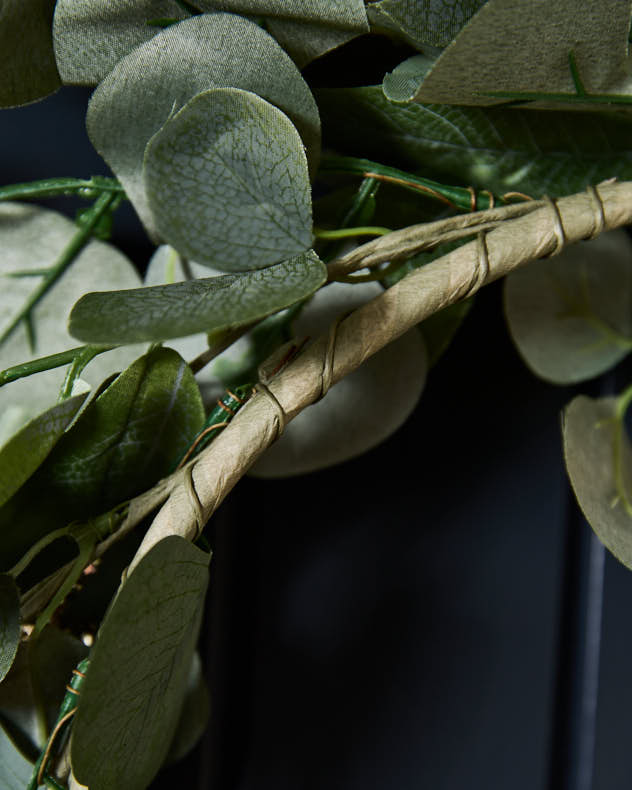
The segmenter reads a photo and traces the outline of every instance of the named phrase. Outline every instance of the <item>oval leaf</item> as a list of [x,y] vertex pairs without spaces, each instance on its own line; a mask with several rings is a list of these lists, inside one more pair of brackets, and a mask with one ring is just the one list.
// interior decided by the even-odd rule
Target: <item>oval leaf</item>
[[512,337],[520,353],[531,370],[543,379],[559,384],[570,384],[599,375],[613,366],[632,350],[632,315],[629,310],[632,299],[632,245],[625,231],[612,231],[592,241],[584,241],[570,247],[554,258],[535,261],[508,276],[505,281],[504,299],[506,316]]
[[[282,436],[263,455],[252,468],[251,473],[258,477],[284,477],[311,472],[356,457],[384,440],[402,425],[417,403],[425,383],[427,364],[425,347],[420,333],[413,329],[363,363],[361,367],[337,383],[323,399],[302,412],[287,425]],[[383,291],[377,283],[353,284],[332,283],[316,294],[303,310],[294,327],[297,336],[315,336],[325,331],[336,317],[362,304]]]
[[55,61],[51,31],[51,24],[55,0],[4,0],[0,5],[0,71],[2,78],[0,85],[0,107],[8,107],[26,104],[43,98],[58,89],[61,84]]
[[591,399],[583,395],[573,399],[564,411],[563,422],[564,456],[569,477],[579,504],[587,520],[600,540],[620,562],[632,570],[632,448],[626,434],[624,425],[617,413],[618,398]]
[[71,741],[71,760],[73,772],[78,781],[94,790],[109,790],[120,787],[126,790],[145,790],[162,764],[175,731],[182,706],[193,653],[198,634],[207,584],[209,556],[180,537],[170,536],[159,542],[142,560],[123,585],[104,620],[91,655],[91,663],[79,703]]
[[183,758],[193,749],[204,733],[209,719],[210,709],[209,691],[202,672],[201,658],[196,651],[193,655],[185,692],[185,697],[173,740],[169,748],[166,762],[175,762]]
[[312,250],[295,258],[259,271],[235,275],[226,275],[125,291],[87,294],[77,303],[70,316],[70,331],[76,337],[117,338],[116,343],[136,342],[132,338],[159,340],[205,332],[221,330],[253,322],[305,298],[318,289],[326,281],[326,268]]
[[146,145],[167,120],[194,96],[210,88],[235,87],[254,92],[277,106],[291,118],[304,142],[312,168],[316,166],[320,143],[320,123],[317,109],[310,91],[295,65],[271,36],[249,20],[229,14],[204,14],[171,26],[134,50],[119,62],[95,91],[89,104],[86,121],[89,135],[94,145],[121,181],[147,229],[157,238],[158,234],[148,207],[142,175],[143,157]]
[[4,679],[11,667],[16,656],[20,638],[20,602],[19,591],[12,577],[6,574],[0,574],[0,682]]
[[299,135],[285,114],[254,94],[235,89],[216,89],[199,94],[163,126],[147,146],[145,157],[145,185],[154,220],[160,234],[183,255],[224,271],[245,271],[264,267],[305,251],[311,244],[311,193],[306,160]]
[[[57,281],[33,311],[35,350],[31,349],[26,328],[22,323],[0,347],[0,369],[72,348],[78,345],[66,330],[66,319],[72,306],[85,292],[102,288],[130,288],[140,284],[140,279],[132,263],[110,244],[92,240],[82,251],[62,277]],[[41,270],[53,264],[77,231],[77,226],[58,212],[36,206],[17,203],[1,203],[0,212],[0,333],[8,326],[41,282],[40,276],[13,277],[11,273]],[[0,388],[0,413],[17,403],[24,412],[24,421],[48,409],[56,400],[66,372],[64,368],[59,368],[15,381]],[[138,347],[110,351],[95,358],[82,373],[82,378],[94,388],[113,372],[118,371],[130,364],[139,354]]]
[[58,404],[29,422],[0,449],[0,506],[4,504],[36,470],[48,455],[76,414],[86,397],[85,393],[68,399]]

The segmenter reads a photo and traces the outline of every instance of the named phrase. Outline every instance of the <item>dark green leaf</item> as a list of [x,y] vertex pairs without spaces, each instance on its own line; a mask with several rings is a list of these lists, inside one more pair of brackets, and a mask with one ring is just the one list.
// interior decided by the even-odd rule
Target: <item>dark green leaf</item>
[[86,393],[68,399],[58,404],[29,422],[0,449],[0,507],[4,504],[35,471],[45,459],[72,420],[85,399]]
[[174,738],[169,748],[166,762],[174,762],[183,758],[194,748],[206,729],[210,713],[210,704],[208,688],[203,676],[200,655],[196,651],[193,655],[185,692],[184,702],[176,729]]
[[154,236],[158,236],[148,207],[142,175],[144,150],[148,142],[175,113],[197,94],[210,88],[233,87],[254,92],[286,112],[296,127],[307,149],[308,158],[313,170],[318,160],[320,144],[320,124],[317,109],[311,92],[294,64],[272,37],[251,21],[229,14],[203,14],[169,27],[132,51],[117,64],[93,94],[87,113],[87,128],[92,142],[122,182],[140,217]]
[[583,395],[573,399],[564,412],[563,424],[564,454],[569,477],[579,504],[586,518],[601,541],[627,568],[632,569],[632,451],[618,407],[618,398],[591,399]]
[[117,338],[106,342],[133,342],[137,339],[160,340],[203,332],[217,331],[253,322],[308,297],[326,281],[326,268],[314,253],[310,251],[290,260],[259,271],[194,280],[153,287],[116,292],[88,294],[77,303],[70,317],[70,331],[77,337],[84,338],[88,337]]
[[[536,197],[546,194],[553,196],[567,195],[613,176],[623,179],[632,178],[632,153],[629,142],[632,131],[632,123],[626,116],[604,113],[561,112],[509,109],[455,107],[443,105],[398,105],[386,99],[379,87],[322,90],[318,92],[318,100],[327,134],[326,144],[357,156],[366,156],[384,160],[388,151],[388,160],[425,174],[436,171],[455,181],[490,190],[500,195],[508,191],[521,191]],[[359,134],[358,129],[371,129],[371,134]]]
[[110,790],[123,787],[127,790],[145,790],[162,764],[176,728],[184,699],[191,662],[201,620],[202,607],[208,581],[208,564],[210,557],[180,537],[170,536],[158,543],[143,559],[122,586],[100,629],[74,723],[71,747],[71,760],[74,776],[92,790]]
[[541,378],[559,384],[569,384],[591,378],[608,370],[632,350],[632,245],[626,233],[620,230],[605,234],[592,241],[579,242],[552,259],[535,261],[506,277],[504,295],[507,320],[513,340],[528,366]]
[[0,73],[2,77],[0,84],[0,107],[8,107],[26,104],[43,98],[58,89],[61,84],[55,62],[51,32],[51,25],[54,6],[54,0],[4,0],[0,5]]
[[147,196],[158,232],[183,255],[223,271],[245,271],[261,268],[299,254],[311,247],[311,197],[307,163],[299,135],[285,114],[254,94],[236,89],[215,89],[199,94],[164,125],[147,146],[144,171]]
[[0,682],[4,679],[13,664],[18,648],[20,636],[20,606],[19,591],[12,577],[5,574],[0,574]]

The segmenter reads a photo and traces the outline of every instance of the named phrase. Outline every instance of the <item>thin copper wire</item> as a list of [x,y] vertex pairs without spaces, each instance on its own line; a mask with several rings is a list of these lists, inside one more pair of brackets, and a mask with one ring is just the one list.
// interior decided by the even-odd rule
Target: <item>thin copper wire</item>
[[518,198],[527,201],[531,201],[535,199],[533,197],[521,192],[515,191],[510,191],[505,193],[501,196],[503,201],[506,202],[514,198]]
[[363,176],[369,178],[374,178],[378,180],[394,183],[410,187],[433,196],[437,199],[458,210],[459,206],[437,191],[429,187],[395,177],[379,174],[368,171],[362,173]]
[[241,405],[245,402],[245,400],[230,390],[228,388],[226,391],[227,394]]
[[75,714],[78,708],[75,707],[61,718],[57,723],[48,742],[37,776],[37,780],[38,786],[42,784],[43,775],[49,758],[52,747],[61,727]]
[[235,415],[236,412],[226,404],[222,402],[222,401],[218,399],[217,401],[217,405],[222,409],[228,413],[231,417]]
[[468,185],[467,190],[470,195],[470,212],[474,212],[476,210],[477,196],[474,187]]
[[176,468],[176,471],[183,467],[187,462],[203,438],[213,431],[226,427],[229,423],[227,420],[207,427],[196,437],[192,445],[188,449],[184,456]]
[[491,209],[495,207],[495,197],[493,193],[491,191],[487,190],[483,190],[478,194],[481,196],[484,194],[488,196],[489,206],[488,208]]

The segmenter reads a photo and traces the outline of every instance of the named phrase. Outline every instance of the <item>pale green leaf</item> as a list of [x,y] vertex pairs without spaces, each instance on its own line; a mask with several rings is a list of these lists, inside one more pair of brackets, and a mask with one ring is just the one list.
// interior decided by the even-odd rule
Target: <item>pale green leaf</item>
[[126,580],[104,620],[91,655],[91,664],[86,678],[74,724],[71,746],[71,760],[74,776],[92,790],[110,790],[123,787],[127,790],[145,790],[162,764],[175,732],[187,685],[190,665],[198,634],[207,584],[209,556],[180,537],[170,536],[158,543],[143,559]]
[[[20,326],[0,348],[0,369],[72,348],[78,345],[66,330],[66,320],[72,306],[85,292],[102,288],[125,288],[137,286],[141,280],[131,262],[113,246],[92,240],[36,307],[33,314],[36,342],[35,352],[31,350],[24,325]],[[33,205],[14,203],[1,203],[0,212],[0,333],[9,324],[41,281],[40,276],[10,277],[11,272],[43,269],[53,265],[77,230],[75,224],[57,212]],[[63,367],[10,383],[0,388],[0,414],[16,404],[22,410],[24,420],[34,417],[55,403],[66,372]],[[113,372],[126,367],[139,355],[139,348],[129,348],[110,351],[95,358],[82,373],[82,378],[94,388]]]
[[435,47],[446,47],[475,13],[485,4],[486,0],[382,0],[378,2],[372,2],[367,7],[367,13],[372,29],[388,32],[402,38],[415,48],[422,49],[428,45]]
[[4,0],[0,4],[0,73],[2,77],[0,84],[0,107],[9,107],[26,104],[43,98],[58,89],[61,85],[55,61],[51,31],[54,0]]
[[[354,155],[392,161],[424,175],[434,171],[442,174],[443,180],[489,189],[500,195],[508,191],[522,191],[535,197],[570,194],[613,176],[623,179],[632,178],[632,153],[629,142],[632,131],[632,122],[625,116],[616,114],[463,107],[440,105],[398,105],[385,98],[380,88],[374,87],[322,90],[317,95],[327,134],[326,144]],[[360,129],[371,129],[371,134],[359,134]]]
[[632,570],[632,450],[623,422],[618,413],[618,398],[591,399],[582,395],[573,399],[563,413],[564,456],[569,477],[579,504],[587,520],[603,544],[628,568]]
[[94,337],[111,338],[107,342],[134,342],[138,339],[160,340],[203,332],[213,332],[253,322],[308,297],[326,281],[326,268],[312,250],[295,258],[258,271],[193,280],[153,287],[116,292],[87,294],[75,305],[70,320],[70,330],[78,338]]
[[194,0],[194,5],[204,11],[221,11],[292,20],[309,23],[315,23],[350,31],[361,32],[367,30],[366,14],[362,0]]
[[95,85],[102,81],[117,63],[134,48],[160,32],[160,27],[148,25],[148,21],[162,18],[185,19],[189,16],[175,0],[106,0],[57,0],[53,24],[53,36],[55,55],[63,84]]
[[304,68],[308,63],[355,38],[359,33],[322,24],[310,23],[304,23],[289,19],[281,19],[269,18],[266,23],[266,28],[291,57],[299,68]]
[[24,756],[10,737],[1,722],[0,724],[0,786],[5,790],[24,790],[31,778],[33,770],[33,766]]
[[312,94],[293,62],[269,34],[247,19],[228,14],[204,14],[171,26],[136,48],[117,64],[95,91],[88,107],[87,128],[93,144],[122,182],[142,221],[154,237],[158,237],[147,203],[142,175],[144,151],[149,139],[196,94],[211,88],[234,87],[254,92],[286,112],[299,132],[306,147],[311,167],[315,169],[319,155],[320,127],[318,113]]
[[19,591],[12,577],[6,574],[0,574],[0,682],[4,679],[11,667],[16,655],[20,638],[20,602]]
[[194,652],[191,663],[184,700],[174,737],[167,756],[167,762],[175,762],[186,756],[195,746],[204,733],[209,720],[210,708],[209,691],[203,675],[200,657],[198,653]]
[[20,429],[0,450],[0,506],[4,504],[35,471],[45,459],[74,417],[85,399],[86,394],[80,394],[59,403],[33,419]]
[[574,52],[584,86],[593,93],[618,92],[617,86],[625,79],[631,8],[630,0],[609,4],[605,7],[599,3],[578,5],[576,0],[560,0],[536,3],[531,0],[488,0],[437,60],[433,68],[423,79],[414,101],[468,105],[487,105],[507,100],[485,94],[497,91],[521,92],[576,93],[567,56]]
[[632,350],[632,244],[625,231],[617,230],[603,235],[592,241],[584,241],[570,247],[554,258],[535,261],[509,275],[505,282],[505,310],[511,335],[520,353],[531,370],[543,379],[559,384],[570,384],[597,376],[613,366]]
[[[415,407],[424,388],[427,369],[426,349],[420,333],[413,329],[368,359],[355,371],[338,382],[323,399],[302,412],[287,425],[282,435],[261,457],[251,469],[253,475],[267,478],[286,477],[307,473],[339,463],[361,454],[383,441],[402,425]],[[377,296],[383,289],[376,283],[354,284],[331,283],[316,294],[303,310],[294,324],[295,336],[317,336],[325,331],[337,317]]]
[[235,89],[216,89],[199,94],[164,125],[146,147],[144,175],[149,205],[160,235],[185,256],[224,271],[246,271],[264,267],[303,252],[311,246],[311,197],[307,164],[299,136],[286,115],[255,94]]
[[383,81],[383,90],[387,99],[396,102],[407,102],[413,99],[423,78],[430,70],[437,58],[425,54],[421,54],[410,57],[401,63],[391,72],[386,74]]
[[204,411],[198,387],[189,366],[171,349],[158,348],[137,360],[87,406],[70,430],[63,435],[40,468],[0,510],[0,543],[3,563],[10,567],[38,539],[50,531],[76,520],[84,520],[102,513],[149,488],[159,479],[170,472],[174,462],[186,449],[203,424]]

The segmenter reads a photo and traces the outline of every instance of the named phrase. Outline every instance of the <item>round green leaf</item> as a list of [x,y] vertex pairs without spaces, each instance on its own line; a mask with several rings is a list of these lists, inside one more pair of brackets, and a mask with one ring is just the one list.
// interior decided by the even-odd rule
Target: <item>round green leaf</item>
[[107,342],[134,342],[140,338],[156,341],[181,336],[232,328],[255,321],[305,298],[319,288],[326,281],[326,268],[312,250],[297,257],[259,271],[213,277],[125,291],[87,294],[77,304],[70,315],[70,330],[74,336],[83,339],[90,337],[111,338]]
[[620,562],[632,570],[632,450],[623,422],[617,414],[617,398],[592,399],[584,396],[580,396],[573,399],[563,413],[564,456],[569,477],[579,504],[587,520],[600,540]]
[[625,231],[619,230],[605,234],[594,240],[581,242],[568,248],[554,258],[536,261],[506,277],[504,295],[506,316],[512,337],[520,353],[531,370],[543,379],[559,384],[575,383],[599,375],[620,361],[632,349],[632,315],[630,308],[632,297],[632,245]]
[[0,786],[5,790],[23,790],[27,787],[33,772],[33,765],[27,760],[18,749],[8,734],[4,725],[0,722]]
[[224,271],[245,271],[264,267],[305,251],[311,244],[311,193],[306,159],[299,135],[285,114],[254,94],[236,89],[215,89],[199,94],[164,125],[147,146],[145,157],[145,185],[154,220],[160,234],[183,255]]
[[173,114],[197,94],[210,88],[235,87],[254,92],[279,107],[292,119],[307,149],[311,168],[315,171],[320,145],[320,123],[315,101],[294,63],[269,34],[247,19],[229,14],[203,14],[171,26],[136,48],[117,64],[95,91],[89,105],[86,121],[89,135],[94,145],[123,184],[145,226],[154,237],[158,236],[147,202],[142,175],[144,150],[148,142]]
[[[425,346],[421,334],[413,329],[363,363],[360,368],[337,383],[322,400],[306,409],[288,424],[279,440],[270,447],[250,470],[254,476],[267,478],[284,477],[311,472],[355,457],[383,441],[402,425],[416,405],[425,384],[427,361]],[[296,336],[316,336],[325,331],[337,317],[378,295],[383,290],[377,283],[351,284],[332,283],[317,293],[304,309],[294,325]]]
[[142,560],[123,585],[104,620],[91,655],[91,663],[79,703],[71,741],[71,760],[74,776],[92,790],[111,790],[118,787],[127,790],[145,790],[162,764],[175,732],[183,702],[193,653],[198,634],[207,584],[209,556],[180,537],[170,536],[159,542]]
[[0,107],[8,107],[26,104],[43,98],[58,89],[60,82],[54,57],[51,30],[52,17],[55,0],[4,0],[0,4],[0,71],[2,78],[0,85]]
[[160,27],[148,25],[148,21],[162,18],[185,19],[190,15],[174,0],[106,0],[57,0],[53,24],[53,36],[55,56],[63,84],[95,85],[102,81],[117,63],[135,47],[150,39],[161,31]]
[[186,688],[184,700],[174,738],[169,748],[166,762],[175,762],[186,756],[195,746],[203,734],[208,723],[210,712],[210,704],[208,687],[203,676],[200,655],[196,652],[193,655]]
[[20,604],[19,591],[12,577],[6,574],[0,574],[0,682],[4,679],[11,667],[17,653],[20,637]]
[[[21,324],[0,347],[0,369],[75,347],[77,343],[66,330],[66,319],[72,306],[85,292],[102,288],[128,288],[140,284],[139,276],[130,261],[110,244],[92,240],[32,312],[36,347],[33,351],[29,344],[26,327]],[[13,203],[1,203],[0,211],[0,333],[9,324],[41,281],[39,276],[12,277],[11,273],[45,269],[52,265],[78,229],[71,221],[57,212],[32,205]],[[23,422],[41,413],[55,403],[66,372],[63,367],[10,383],[0,388],[0,414],[17,403],[23,413]],[[106,377],[130,364],[138,356],[139,348],[115,349],[97,357],[82,371],[82,378],[93,387],[98,386]]]

